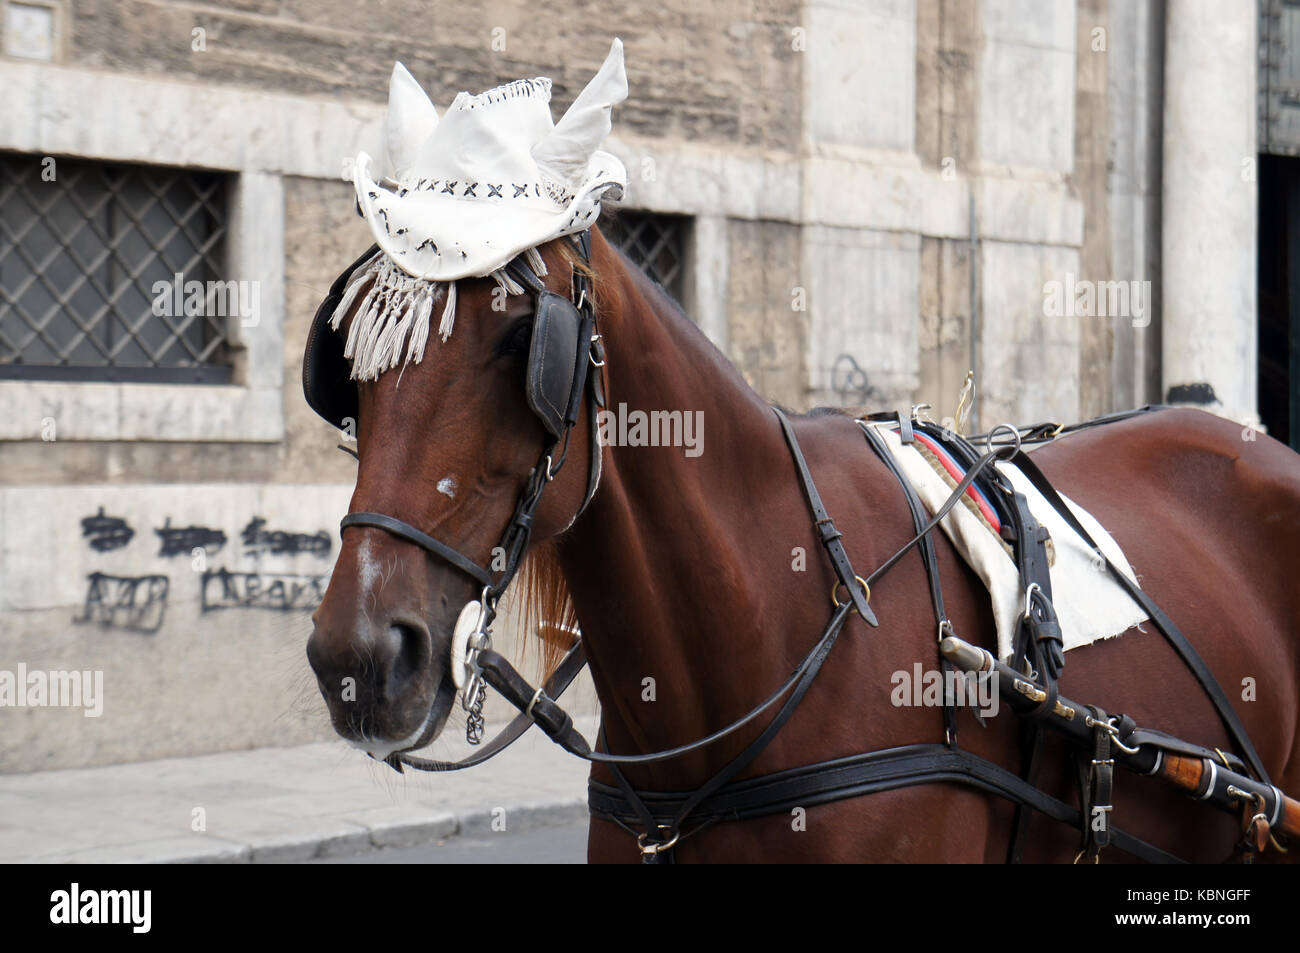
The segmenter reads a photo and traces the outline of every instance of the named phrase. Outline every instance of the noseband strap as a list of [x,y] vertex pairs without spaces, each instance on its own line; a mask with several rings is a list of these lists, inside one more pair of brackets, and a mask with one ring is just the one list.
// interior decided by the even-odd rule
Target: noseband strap
[[346,515],[341,521],[340,532],[351,526],[362,526],[378,528],[421,547],[472,577],[484,586],[490,586],[493,582],[491,573],[457,551],[407,523],[383,514],[371,512],[359,512]]

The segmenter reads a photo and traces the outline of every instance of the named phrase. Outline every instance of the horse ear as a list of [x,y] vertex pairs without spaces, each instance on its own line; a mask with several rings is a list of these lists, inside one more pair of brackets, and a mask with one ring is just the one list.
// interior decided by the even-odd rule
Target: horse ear
[[386,139],[389,160],[395,177],[401,179],[412,167],[420,149],[437,127],[438,119],[435,108],[420,85],[399,61],[394,67],[390,82],[390,92],[386,123]]
[[612,107],[626,99],[628,91],[624,65],[623,47],[620,39],[615,38],[606,59],[600,69],[549,134],[532,148],[532,156],[539,166],[561,181],[576,184],[583,178],[591,155],[610,132]]

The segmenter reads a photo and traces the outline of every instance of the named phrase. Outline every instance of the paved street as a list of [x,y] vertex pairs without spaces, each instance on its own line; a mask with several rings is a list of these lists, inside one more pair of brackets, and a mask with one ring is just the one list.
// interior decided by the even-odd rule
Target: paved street
[[578,821],[514,833],[504,832],[478,836],[459,836],[412,848],[393,848],[339,857],[313,859],[307,863],[322,864],[582,864],[586,862],[587,821]]
[[[431,862],[457,862],[447,848],[468,860],[489,851],[505,861],[541,862],[562,849],[570,862],[582,862],[585,850],[587,764],[566,754],[536,729],[492,761],[467,771],[435,775],[409,771],[400,777],[339,742],[287,748],[269,748],[85,769],[0,775],[0,862],[74,863],[241,862],[291,863],[342,857],[400,862],[383,851],[427,850]],[[578,718],[579,727],[590,738],[595,718]]]

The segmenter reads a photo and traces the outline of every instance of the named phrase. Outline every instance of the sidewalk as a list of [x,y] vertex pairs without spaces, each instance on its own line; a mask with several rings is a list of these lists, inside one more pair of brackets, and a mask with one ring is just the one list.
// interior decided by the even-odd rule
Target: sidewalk
[[[565,752],[535,729],[488,763],[452,774],[397,773],[340,742],[217,754],[123,765],[0,776],[0,863],[290,862],[369,851],[378,848],[416,846],[460,834],[523,829],[585,819],[587,764]],[[595,717],[574,719],[585,735],[593,737]],[[194,831],[202,820],[207,830]]]

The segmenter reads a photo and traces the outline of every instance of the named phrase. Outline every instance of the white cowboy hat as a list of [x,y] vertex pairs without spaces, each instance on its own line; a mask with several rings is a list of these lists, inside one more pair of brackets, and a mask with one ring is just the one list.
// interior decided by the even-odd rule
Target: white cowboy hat
[[393,68],[386,125],[390,177],[372,178],[371,158],[363,152],[356,159],[353,178],[359,208],[384,254],[408,276],[438,283],[495,273],[520,253],[558,237],[587,229],[598,217],[602,198],[619,199],[626,185],[626,170],[617,158],[596,148],[611,130],[611,108],[628,96],[621,41],[615,38],[604,64],[557,124],[553,122],[549,105],[552,82],[546,78],[518,80],[477,95],[460,92],[440,120],[423,88],[399,62]]

